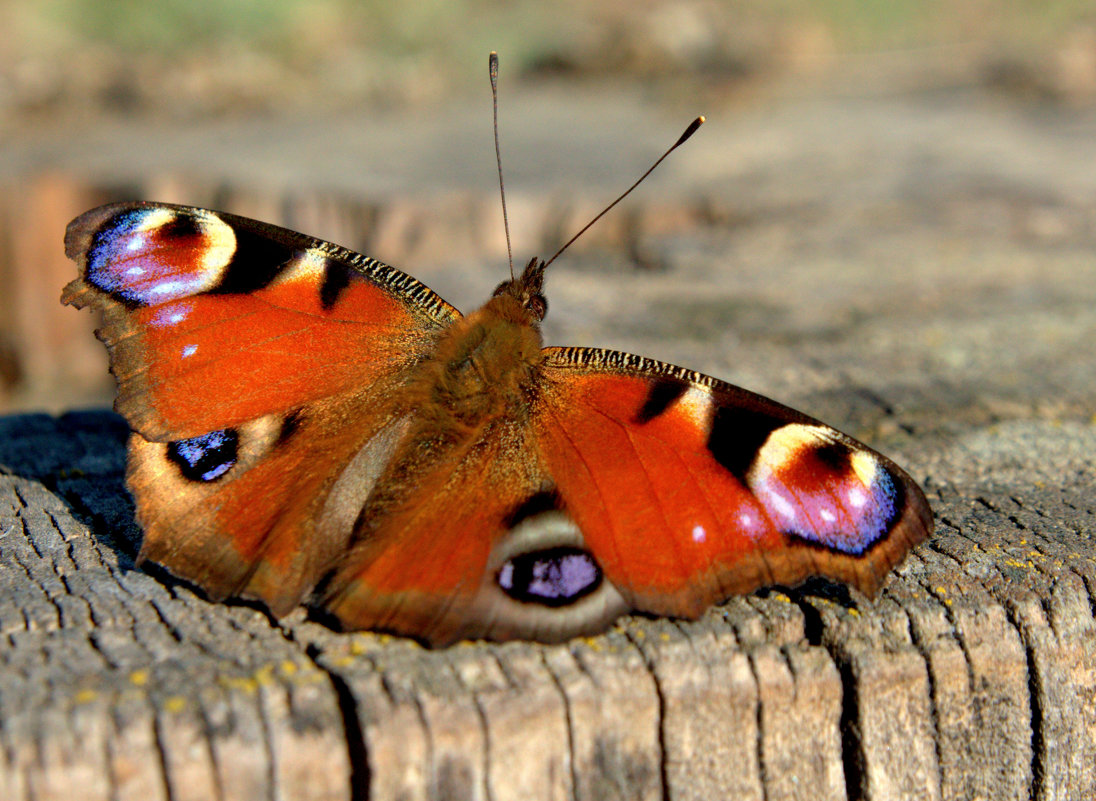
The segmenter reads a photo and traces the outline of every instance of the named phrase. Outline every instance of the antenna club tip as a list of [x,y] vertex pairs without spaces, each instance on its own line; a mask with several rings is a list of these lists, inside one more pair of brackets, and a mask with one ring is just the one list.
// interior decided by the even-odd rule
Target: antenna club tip
[[675,149],[691,137],[705,121],[705,116],[699,116],[692,121],[677,141],[670,149],[666,155],[671,151]]
[[703,115],[699,115],[697,118],[696,122],[698,125],[702,124],[706,122],[706,117]]

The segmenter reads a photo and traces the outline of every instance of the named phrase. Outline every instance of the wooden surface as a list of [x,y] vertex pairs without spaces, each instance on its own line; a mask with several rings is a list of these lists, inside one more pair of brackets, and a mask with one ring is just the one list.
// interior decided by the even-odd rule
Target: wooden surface
[[[694,623],[628,617],[607,634],[557,646],[465,644],[434,652],[399,638],[335,633],[300,610],[277,625],[260,608],[209,603],[169,576],[132,569],[139,536],[122,482],[125,426],[108,411],[0,417],[0,799],[597,799],[1084,799],[1096,797],[1096,357],[1096,124],[1085,116],[1031,115],[915,99],[788,109],[742,120],[732,136],[699,137],[679,166],[691,189],[650,196],[548,276],[550,342],[625,348],[704,370],[801,408],[886,452],[922,483],[936,515],[937,535],[915,551],[873,603],[824,582],[732,600]],[[372,240],[419,245],[371,254],[396,261],[464,308],[489,293],[500,268],[456,247],[446,260],[396,232],[447,219],[445,199],[370,228]],[[593,203],[586,193],[566,208],[519,193],[516,205],[540,225],[537,241]]]

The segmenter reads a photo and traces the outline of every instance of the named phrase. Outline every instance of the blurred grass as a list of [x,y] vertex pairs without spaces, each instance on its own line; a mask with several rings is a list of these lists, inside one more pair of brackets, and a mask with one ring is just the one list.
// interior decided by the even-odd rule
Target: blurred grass
[[31,111],[77,105],[128,111],[159,106],[170,113],[203,113],[283,105],[360,107],[361,101],[404,103],[482,87],[482,57],[492,48],[503,53],[509,75],[591,77],[624,75],[652,80],[744,81],[798,72],[820,73],[847,57],[908,52],[912,63],[926,74],[961,50],[988,75],[1006,74],[1023,85],[1029,72],[1058,71],[1061,51],[1073,48],[1071,64],[1096,71],[1096,4],[1091,0],[815,0],[615,0],[502,3],[498,0],[425,0],[398,4],[383,0],[159,0],[0,0],[0,103]]
[[509,31],[505,36],[524,42],[527,55],[583,27],[615,20],[624,28],[628,17],[642,17],[677,5],[700,17],[721,16],[751,22],[766,21],[775,26],[794,21],[825,26],[840,51],[865,52],[881,49],[922,47],[978,39],[1039,46],[1079,23],[1096,23],[1096,5],[1090,0],[755,0],[699,2],[555,2],[497,2],[493,0],[422,0],[416,3],[394,3],[383,0],[160,0],[156,3],[139,0],[4,0],[1,4],[17,22],[18,35],[11,38],[30,47],[91,42],[132,53],[155,52],[161,55],[238,44],[290,54],[353,44],[370,45],[391,56],[428,51],[447,53],[460,52],[490,32]]
[[83,44],[108,48],[129,55],[153,54],[163,57],[242,46],[288,59],[326,57],[348,47],[368,47],[383,59],[423,53],[453,54],[486,37],[487,28],[509,28],[533,33],[559,16],[543,3],[504,4],[480,0],[421,0],[415,3],[395,3],[378,0],[317,0],[310,2],[294,0],[162,0],[153,4],[141,0],[2,0],[0,13],[14,21],[17,33],[8,40],[16,50],[59,50]]

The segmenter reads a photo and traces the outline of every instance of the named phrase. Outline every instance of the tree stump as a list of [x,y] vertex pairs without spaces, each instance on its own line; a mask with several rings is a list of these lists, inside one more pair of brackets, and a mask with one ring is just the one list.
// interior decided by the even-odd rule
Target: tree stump
[[[1096,176],[1092,136],[1051,117],[1027,121],[927,98],[803,108],[744,119],[733,143],[698,139],[683,161],[718,177],[669,215],[664,204],[633,207],[621,239],[633,262],[592,249],[552,266],[548,341],[622,348],[692,367],[776,397],[864,440],[904,466],[926,488],[938,531],[898,569],[874,602],[822,580],[733,599],[694,622],[630,617],[605,634],[558,645],[468,643],[435,652],[398,637],[332,631],[300,610],[278,623],[253,604],[214,604],[161,571],[133,568],[140,534],[123,484],[125,423],[108,411],[0,417],[0,799],[495,799],[1082,799],[1096,797],[1096,427],[1092,346],[1096,332]],[[772,131],[785,131],[784,156],[735,160]],[[494,267],[463,260],[468,282],[487,291],[500,279]],[[444,293],[457,267],[415,274]]]

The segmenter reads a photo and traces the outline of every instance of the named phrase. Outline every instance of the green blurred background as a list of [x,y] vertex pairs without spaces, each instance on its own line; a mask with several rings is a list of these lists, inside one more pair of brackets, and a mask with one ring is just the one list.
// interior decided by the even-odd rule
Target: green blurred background
[[619,79],[690,85],[716,93],[786,78],[815,79],[854,70],[867,79],[881,66],[903,61],[904,77],[923,86],[979,82],[1075,102],[1090,102],[1096,90],[1096,7],[1091,0],[716,0],[513,3],[427,0],[417,3],[269,0],[163,0],[154,4],[137,0],[6,0],[0,4],[0,94],[6,128],[24,115],[70,113],[74,110],[182,115],[243,114],[272,110],[352,108],[367,103],[415,104],[480,88],[482,54],[493,48],[505,54],[509,70],[531,79],[551,76],[571,80]]

